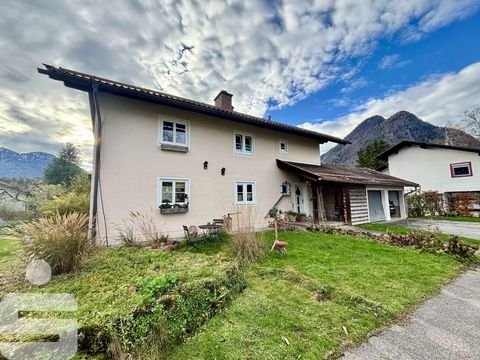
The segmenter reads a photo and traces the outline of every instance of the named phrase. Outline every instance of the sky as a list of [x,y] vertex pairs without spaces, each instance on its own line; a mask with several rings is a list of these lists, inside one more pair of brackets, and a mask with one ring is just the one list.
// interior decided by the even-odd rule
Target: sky
[[364,119],[373,115],[390,116],[401,110],[410,111],[424,120],[440,126],[460,124],[466,111],[480,105],[480,0],[314,0],[254,1],[236,0],[112,1],[64,0],[28,1],[0,1],[0,146],[20,152],[41,151],[56,153],[66,141],[80,145],[83,166],[87,168],[91,165],[92,138],[87,95],[37,73],[43,62],[210,103],[221,88],[232,93],[235,110],[343,137]]

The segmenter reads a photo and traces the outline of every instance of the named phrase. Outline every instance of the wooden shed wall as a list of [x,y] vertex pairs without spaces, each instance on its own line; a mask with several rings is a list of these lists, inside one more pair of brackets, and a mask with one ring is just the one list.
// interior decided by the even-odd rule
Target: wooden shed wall
[[350,187],[349,192],[351,224],[356,225],[365,223],[369,223],[368,210],[368,203],[367,194],[365,186],[356,186],[354,187]]

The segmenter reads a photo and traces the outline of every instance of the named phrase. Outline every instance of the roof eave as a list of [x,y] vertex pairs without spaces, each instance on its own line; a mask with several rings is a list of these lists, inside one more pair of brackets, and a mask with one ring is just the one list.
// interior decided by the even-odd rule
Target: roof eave
[[44,64],[45,69],[37,68],[38,73],[49,76],[52,79],[63,82],[65,86],[82,91],[90,91],[93,85],[99,86],[97,90],[116,95],[124,96],[129,98],[151,102],[171,107],[179,108],[184,110],[193,111],[207,115],[218,117],[232,121],[269,129],[300,136],[315,139],[321,144],[331,141],[343,145],[350,144],[350,142],[342,139],[327,135],[308,131],[304,131],[300,128],[296,129],[289,129],[279,125],[267,123],[262,123],[260,120],[248,119],[248,114],[243,116],[222,110],[205,107],[192,103],[183,102],[173,99],[124,88],[110,84],[89,79],[77,77],[59,71],[54,67]]

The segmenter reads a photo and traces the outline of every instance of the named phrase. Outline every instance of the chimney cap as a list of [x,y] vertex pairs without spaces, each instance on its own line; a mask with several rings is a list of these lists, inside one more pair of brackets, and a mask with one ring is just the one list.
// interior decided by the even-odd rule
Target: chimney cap
[[216,96],[214,99],[214,101],[216,101],[218,97],[222,95],[226,95],[231,97],[234,95],[230,93],[229,93],[225,90],[221,90]]

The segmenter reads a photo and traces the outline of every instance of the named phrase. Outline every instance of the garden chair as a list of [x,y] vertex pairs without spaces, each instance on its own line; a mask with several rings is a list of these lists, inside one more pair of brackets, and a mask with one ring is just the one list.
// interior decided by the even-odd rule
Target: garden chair
[[197,242],[199,238],[198,232],[198,228],[194,225],[188,227],[184,225],[183,224],[184,235],[185,233],[185,238],[187,242],[187,245],[196,248],[195,242]]

